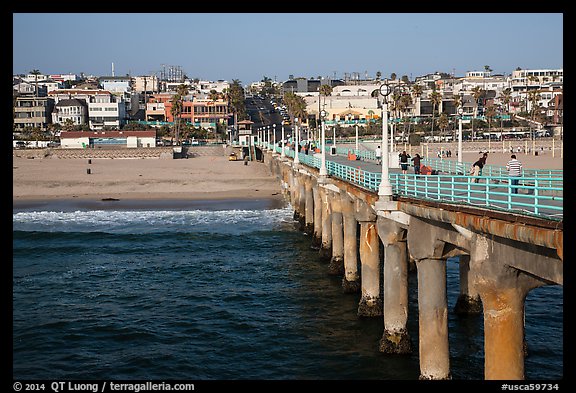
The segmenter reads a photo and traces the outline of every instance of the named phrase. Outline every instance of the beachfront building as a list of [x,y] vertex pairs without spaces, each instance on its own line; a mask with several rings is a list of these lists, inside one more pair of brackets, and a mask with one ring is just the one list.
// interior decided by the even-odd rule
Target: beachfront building
[[155,75],[145,75],[143,76],[137,76],[133,77],[132,87],[134,92],[139,93],[145,94],[150,94],[159,92],[159,88],[160,86],[158,77]]
[[116,128],[121,128],[126,122],[126,104],[122,96],[117,96],[107,90],[99,89],[79,89],[59,89],[48,92],[48,96],[54,99],[55,104],[62,100],[76,99],[85,101],[88,105],[88,124],[91,130],[98,130],[105,127]]
[[14,108],[13,131],[18,132],[34,128],[46,131],[48,125],[51,121],[51,115],[54,105],[54,100],[49,97],[19,96],[14,98]]
[[364,124],[379,118],[381,114],[381,110],[377,98],[366,95],[337,95],[323,96],[317,94],[303,97],[306,103],[306,111],[309,116],[316,119],[316,124],[319,124],[319,114],[323,109],[326,113],[325,124],[329,125],[352,126],[356,124]]
[[[14,95],[23,96],[35,96],[36,94],[36,88],[34,83],[30,83],[25,81],[19,81],[13,84],[13,93]],[[41,86],[38,86],[39,93],[38,96],[46,96],[45,91],[43,95],[40,91],[43,90]]]
[[156,147],[156,130],[147,130],[145,131],[61,131],[60,138],[61,147],[66,148],[119,148]]
[[74,125],[83,125],[88,123],[88,106],[85,100],[73,98],[74,99],[62,99],[55,105],[52,114],[52,123],[57,124],[64,125],[68,122]]
[[214,130],[216,130],[218,123],[225,127],[228,123],[231,116],[229,112],[228,103],[226,100],[222,99],[213,100],[205,99],[195,99],[192,103],[193,110],[192,117],[194,126]]

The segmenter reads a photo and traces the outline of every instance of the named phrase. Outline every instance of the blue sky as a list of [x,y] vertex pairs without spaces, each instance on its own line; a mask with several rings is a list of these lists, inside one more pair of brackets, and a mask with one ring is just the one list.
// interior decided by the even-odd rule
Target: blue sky
[[495,73],[509,73],[518,67],[525,69],[563,69],[563,13],[289,13],[189,13],[181,14],[159,13],[13,13],[13,73],[27,73],[36,68],[46,74],[82,72],[99,76],[110,75],[113,62],[116,75],[142,75],[161,70],[163,64],[179,66],[190,77],[210,80],[239,79],[244,84],[260,80],[265,76],[280,81],[288,79],[289,75],[308,77],[344,77],[344,73],[373,77],[378,70],[383,77],[408,75],[412,81],[416,76],[437,71],[464,75],[465,71],[482,70],[488,64]]

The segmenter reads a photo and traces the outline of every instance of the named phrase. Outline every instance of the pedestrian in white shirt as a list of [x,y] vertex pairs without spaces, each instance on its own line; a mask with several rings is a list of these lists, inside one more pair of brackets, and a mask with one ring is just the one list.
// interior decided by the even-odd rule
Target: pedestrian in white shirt
[[[521,162],[517,159],[515,154],[511,154],[511,160],[507,163],[506,168],[508,172],[510,179],[510,185],[519,185],[519,178],[522,174],[522,166]],[[511,188],[511,193],[518,194],[518,188]]]

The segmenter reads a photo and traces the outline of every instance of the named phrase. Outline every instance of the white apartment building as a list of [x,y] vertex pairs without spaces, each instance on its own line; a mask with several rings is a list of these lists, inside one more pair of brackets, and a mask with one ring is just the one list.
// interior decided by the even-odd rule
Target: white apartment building
[[74,98],[75,99],[64,99],[55,104],[52,114],[52,123],[64,125],[70,119],[74,125],[80,125],[87,124],[88,116],[88,106],[85,100],[78,99]]
[[159,78],[155,75],[150,75],[148,76],[137,76],[133,78],[133,91],[139,93],[143,93],[145,92],[150,93],[159,92]]
[[120,128],[125,124],[126,114],[126,109],[125,102],[105,101],[107,100],[99,101],[92,102],[88,102],[89,124],[90,129],[95,130],[99,130],[106,126],[114,128]]

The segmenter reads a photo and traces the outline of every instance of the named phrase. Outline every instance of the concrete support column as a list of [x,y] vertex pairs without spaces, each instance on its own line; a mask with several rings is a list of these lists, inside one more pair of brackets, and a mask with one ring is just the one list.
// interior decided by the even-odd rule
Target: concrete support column
[[313,193],[313,199],[314,213],[313,224],[314,226],[312,242],[313,246],[319,248],[322,242],[322,200],[320,190],[321,186],[318,183],[314,184],[312,191]]
[[420,379],[440,380],[451,379],[450,372],[448,332],[448,317],[446,291],[446,262],[442,259],[422,259],[417,261],[419,324],[419,348],[420,370]]
[[329,274],[334,275],[342,275],[344,272],[344,244],[343,221],[343,217],[341,207],[341,202],[339,193],[330,193],[330,200],[332,212],[332,223],[331,227],[332,233],[332,255],[329,267]]
[[299,174],[298,179],[298,185],[297,202],[298,206],[299,216],[298,220],[300,224],[300,230],[304,231],[306,227],[306,197],[305,182],[307,176],[303,174]]
[[[531,289],[554,282],[561,282],[561,262],[557,259],[556,250],[538,248],[530,245],[522,247],[510,240],[486,237],[475,233],[470,251],[470,277],[482,300],[484,321],[485,369],[485,380],[521,380],[525,379],[524,370],[525,344],[524,339],[524,316],[525,298]],[[546,266],[548,270],[541,269],[538,276],[529,273],[532,266]],[[521,270],[515,269],[514,265],[520,266]]]
[[408,262],[407,245],[405,237],[406,230],[390,219],[379,217],[377,222],[379,236],[384,246],[383,286],[384,290],[383,299],[384,331],[379,348],[381,352],[393,354],[407,354],[412,352],[410,337],[407,330],[408,310]]
[[[442,239],[454,233],[453,228],[444,224],[433,221],[412,216],[410,220],[410,227],[407,233],[408,250],[416,262],[418,285],[419,340],[420,379],[442,380],[451,378],[449,356],[447,295],[446,287],[447,283],[446,274],[446,257],[445,253],[451,249]],[[456,241],[459,236],[455,236]]]
[[297,185],[296,180],[296,175],[294,170],[290,168],[288,176],[289,179],[288,182],[290,199],[290,203],[292,207],[294,210],[294,219],[297,220],[297,213],[298,205],[296,202]]
[[314,205],[313,186],[314,180],[308,175],[305,180],[305,231],[309,234],[313,234],[314,228]]
[[470,255],[459,255],[459,272],[460,294],[454,308],[454,312],[461,315],[470,314],[478,314],[482,312],[482,302],[479,294],[472,284],[472,280],[470,276]]
[[492,288],[492,290],[484,290],[482,298],[484,310],[485,358],[485,380],[524,380],[524,303],[525,295],[521,289],[515,288]]
[[367,317],[382,316],[382,300],[380,296],[380,269],[379,240],[375,221],[361,221],[360,248],[361,272],[361,297],[358,309],[358,316]]
[[329,201],[329,192],[324,187],[320,187],[320,191],[322,208],[322,239],[319,254],[322,259],[330,259],[332,255],[332,222],[331,205]]
[[341,204],[343,220],[344,236],[344,276],[342,280],[342,285],[344,293],[357,293],[360,289],[360,277],[358,271],[358,257],[357,222],[354,215],[354,204],[351,198],[343,191],[341,194]]

